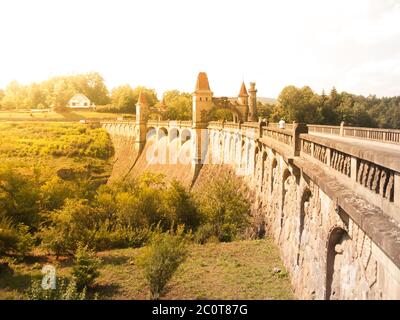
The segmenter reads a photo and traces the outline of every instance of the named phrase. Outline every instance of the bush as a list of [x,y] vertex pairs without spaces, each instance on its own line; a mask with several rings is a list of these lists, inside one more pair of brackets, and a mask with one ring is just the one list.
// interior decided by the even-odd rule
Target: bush
[[68,282],[68,281],[64,279],[59,281],[56,289],[43,289],[41,285],[41,281],[39,280],[32,282],[30,287],[26,290],[25,295],[26,300],[86,300],[86,289],[79,291],[76,284],[73,280]]
[[67,199],[64,206],[59,210],[52,211],[50,218],[52,225],[49,227],[41,230],[40,235],[42,242],[42,246],[58,256],[64,254],[73,254],[77,248],[77,244],[81,242],[85,244],[92,244],[98,223],[96,213],[88,203],[86,200]]
[[91,286],[94,282],[96,278],[100,275],[99,268],[100,263],[100,259],[96,257],[95,253],[91,250],[89,250],[87,246],[80,243],[74,256],[74,264],[72,274],[77,287],[80,290]]
[[221,175],[211,183],[204,185],[203,190],[198,191],[197,203],[203,218],[203,224],[209,224],[209,227],[204,227],[208,230],[202,230],[201,233],[210,232],[214,228],[214,234],[219,241],[228,242],[233,240],[243,233],[249,225],[249,220],[250,204],[245,196],[240,183],[234,178],[228,175]]
[[166,285],[181,263],[185,260],[187,253],[186,241],[182,237],[183,228],[179,227],[175,235],[171,232],[155,234],[149,246],[143,248],[143,252],[137,258],[136,262],[143,270],[146,279],[150,288],[150,298],[154,300],[158,300],[163,292]]
[[208,242],[213,238],[214,238],[216,233],[215,228],[214,226],[208,223],[205,223],[198,228],[194,235],[194,241],[199,244],[204,244]]
[[171,184],[167,190],[163,194],[163,199],[164,211],[166,215],[167,220],[171,227],[174,223],[179,225],[182,224],[186,226],[186,230],[193,229],[193,230],[197,228],[200,222],[200,216],[198,212],[191,194],[186,189],[181,183],[176,180],[172,180]]
[[0,254],[15,254],[19,255],[23,257],[31,250],[34,244],[34,240],[33,236],[29,232],[29,227],[23,224],[15,225],[11,219],[6,217],[0,217]]
[[143,246],[147,244],[150,240],[154,231],[152,227],[132,228],[134,229],[124,228],[119,228],[115,230],[111,231],[107,230],[103,225],[100,230],[95,234],[94,247],[98,250],[103,250],[119,248],[138,248]]

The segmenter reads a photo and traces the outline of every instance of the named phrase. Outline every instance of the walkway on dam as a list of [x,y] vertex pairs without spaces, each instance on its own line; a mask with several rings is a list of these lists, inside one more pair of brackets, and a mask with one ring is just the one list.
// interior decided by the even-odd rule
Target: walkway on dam
[[326,134],[322,133],[310,132],[310,135],[318,136],[335,141],[348,144],[358,147],[362,148],[366,148],[374,152],[391,155],[391,157],[396,157],[400,160],[400,145],[396,144],[382,142],[349,137]]

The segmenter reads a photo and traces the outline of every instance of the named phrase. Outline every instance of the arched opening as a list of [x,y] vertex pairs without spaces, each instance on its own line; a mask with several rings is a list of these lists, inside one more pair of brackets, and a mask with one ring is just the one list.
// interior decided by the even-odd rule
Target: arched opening
[[256,174],[257,172],[257,170],[261,164],[260,163],[258,158],[259,154],[259,148],[258,145],[255,149],[254,153],[253,162],[254,163],[253,167],[254,171],[253,169],[253,174]]
[[188,129],[183,129],[181,132],[181,143],[182,145],[191,139],[191,131]]
[[306,188],[303,193],[300,204],[300,213],[299,232],[299,241],[301,241],[301,237],[304,229],[304,223],[306,214],[308,214],[308,211],[310,203],[310,199],[312,195],[310,190],[307,188]]
[[283,226],[284,220],[284,211],[285,199],[287,190],[286,187],[286,183],[291,174],[289,170],[286,168],[283,173],[282,178],[282,188],[281,211],[281,227]]
[[297,265],[299,265],[300,261],[300,250],[302,241],[303,229],[304,231],[305,218],[309,211],[310,199],[312,195],[311,191],[307,188],[306,187],[302,194],[300,202],[300,206],[299,227],[299,234],[298,245],[299,247],[297,257]]
[[157,136],[157,132],[156,128],[152,127],[148,127],[147,130],[146,135],[146,139],[147,141],[152,139],[156,137]]
[[338,289],[335,281],[335,272],[339,272],[335,268],[335,261],[337,260],[337,256],[343,253],[342,244],[349,239],[350,239],[346,231],[339,227],[335,227],[331,232],[328,239],[327,248],[327,254],[326,277],[326,289],[325,298],[326,300],[337,299],[338,294],[337,289]]
[[171,142],[178,138],[179,136],[179,130],[176,128],[171,128],[169,134],[169,141]]
[[270,188],[271,190],[271,194],[272,194],[274,187],[275,177],[277,173],[277,164],[278,164],[276,159],[275,157],[272,161],[271,168],[271,184]]
[[158,134],[158,140],[162,139],[163,138],[168,136],[168,130],[166,128],[162,127],[160,129],[159,127]]

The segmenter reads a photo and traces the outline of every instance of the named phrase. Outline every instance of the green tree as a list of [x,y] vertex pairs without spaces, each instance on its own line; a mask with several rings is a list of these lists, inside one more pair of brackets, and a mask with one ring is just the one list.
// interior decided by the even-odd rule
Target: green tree
[[188,229],[196,229],[200,222],[200,216],[198,212],[193,199],[192,196],[181,183],[176,180],[172,180],[170,187],[163,193],[163,201],[164,211],[168,220],[169,220],[172,226],[175,222],[176,225],[184,225]]
[[7,86],[5,89],[4,94],[2,101],[3,108],[8,109],[18,109],[27,108],[25,99],[26,95],[26,87],[22,85],[16,81],[11,81]]
[[77,285],[77,289],[80,290],[92,286],[96,278],[100,275],[99,268],[101,261],[96,255],[94,251],[89,249],[87,245],[80,243],[74,255],[74,264],[72,272],[73,279]]
[[228,242],[233,240],[242,233],[249,225],[249,219],[250,205],[244,194],[243,186],[240,185],[239,181],[224,173],[211,182],[204,185],[202,189],[198,191],[197,201],[199,209],[203,217],[202,223],[207,224],[213,228],[213,234],[221,241]]
[[182,262],[186,259],[188,252],[186,242],[182,235],[182,228],[178,228],[176,235],[170,232],[155,234],[150,244],[144,248],[142,252],[136,259],[138,266],[142,268],[150,289],[150,298],[157,301],[163,293],[166,285]]
[[171,90],[165,92],[163,96],[163,100],[167,107],[167,113],[165,117],[172,120],[192,120],[192,99],[191,94],[183,92],[176,90]]
[[306,86],[300,89],[293,86],[288,86],[283,89],[278,98],[278,103],[284,111],[285,117],[287,121],[293,121],[307,123],[317,123],[319,119],[317,112],[318,104],[318,98],[310,88]]
[[111,102],[113,106],[117,108],[119,112],[134,113],[135,111],[135,105],[137,101],[137,97],[134,90],[128,85],[124,85],[114,88],[111,92]]

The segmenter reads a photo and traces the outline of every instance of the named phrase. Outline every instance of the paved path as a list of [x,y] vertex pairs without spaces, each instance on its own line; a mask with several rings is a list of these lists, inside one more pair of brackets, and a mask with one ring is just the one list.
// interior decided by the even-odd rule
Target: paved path
[[376,152],[389,153],[393,156],[398,157],[400,162],[400,144],[394,144],[381,142],[377,141],[360,139],[348,137],[327,134],[321,133],[312,132],[308,133],[311,135],[320,136],[332,140],[347,143],[349,143],[354,146],[362,147],[370,149]]

